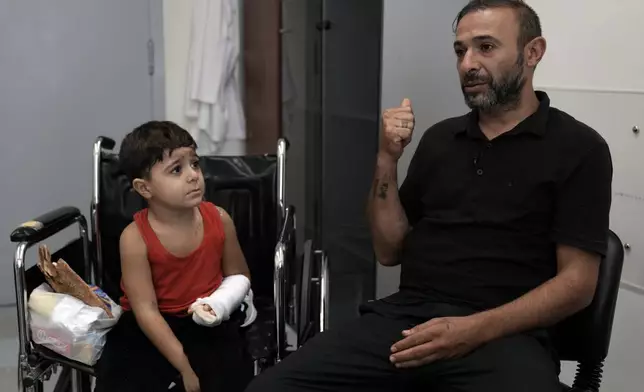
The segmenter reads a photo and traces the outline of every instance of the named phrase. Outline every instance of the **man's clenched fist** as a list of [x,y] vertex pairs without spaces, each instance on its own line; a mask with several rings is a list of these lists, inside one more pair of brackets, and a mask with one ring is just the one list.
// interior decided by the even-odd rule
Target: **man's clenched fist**
[[410,142],[415,124],[415,119],[410,100],[405,98],[402,102],[400,107],[392,108],[385,110],[382,117],[382,128],[380,142],[380,153],[386,155],[396,161],[400,158],[404,149]]

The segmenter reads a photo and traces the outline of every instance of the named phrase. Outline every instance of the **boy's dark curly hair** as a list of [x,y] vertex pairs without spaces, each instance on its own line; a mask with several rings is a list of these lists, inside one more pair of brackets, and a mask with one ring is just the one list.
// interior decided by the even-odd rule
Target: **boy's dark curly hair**
[[152,166],[163,159],[164,152],[169,151],[171,154],[176,148],[189,147],[196,150],[197,145],[190,133],[175,123],[168,121],[150,121],[139,126],[125,136],[121,144],[119,154],[119,163],[121,168],[132,182],[135,178],[148,178]]

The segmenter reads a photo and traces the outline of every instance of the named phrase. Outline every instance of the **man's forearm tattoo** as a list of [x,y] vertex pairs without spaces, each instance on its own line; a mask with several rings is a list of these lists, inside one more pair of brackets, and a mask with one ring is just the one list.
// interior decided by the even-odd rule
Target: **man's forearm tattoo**
[[379,191],[378,196],[379,197],[382,199],[386,199],[387,195],[387,192],[389,187],[389,183],[387,182],[382,182],[379,187]]
[[375,198],[377,197],[383,200],[387,198],[389,187],[391,181],[391,177],[389,174],[385,174],[380,177],[376,177],[374,181],[373,188],[373,197]]
[[385,176],[384,178],[380,179],[376,178],[374,182],[373,190],[374,194],[374,198],[377,197],[381,199],[386,199],[389,186],[389,181],[387,177]]

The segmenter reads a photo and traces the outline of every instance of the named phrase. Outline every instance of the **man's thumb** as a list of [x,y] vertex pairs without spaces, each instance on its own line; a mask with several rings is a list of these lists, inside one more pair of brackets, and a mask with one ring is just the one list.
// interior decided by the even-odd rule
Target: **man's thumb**
[[411,103],[410,99],[406,98],[404,98],[401,104],[402,107],[411,107]]

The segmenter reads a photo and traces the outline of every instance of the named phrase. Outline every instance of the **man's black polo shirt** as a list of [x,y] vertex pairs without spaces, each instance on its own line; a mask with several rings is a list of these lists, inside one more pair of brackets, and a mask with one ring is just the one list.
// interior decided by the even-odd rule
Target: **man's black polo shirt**
[[476,111],[438,123],[425,132],[411,162],[407,177],[400,189],[400,198],[412,229],[405,240],[402,253],[401,292],[419,294],[425,299],[472,306],[478,309],[487,309],[509,302],[552,278],[557,272],[556,243],[566,244],[601,254],[606,252],[611,198],[612,165],[609,149],[604,139],[592,129],[563,112],[551,107],[548,96],[542,92],[536,92],[541,104],[538,110],[512,130],[489,142],[480,129]]

